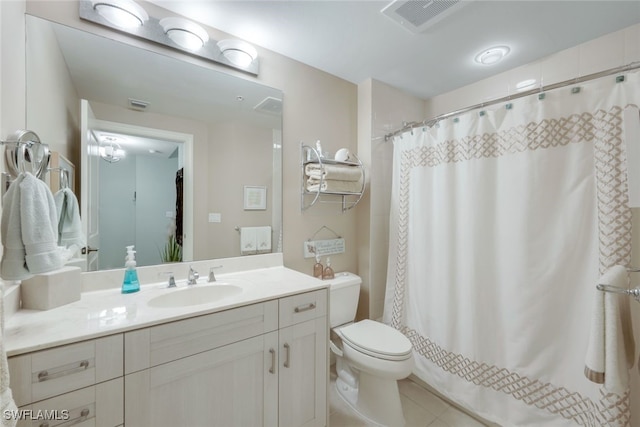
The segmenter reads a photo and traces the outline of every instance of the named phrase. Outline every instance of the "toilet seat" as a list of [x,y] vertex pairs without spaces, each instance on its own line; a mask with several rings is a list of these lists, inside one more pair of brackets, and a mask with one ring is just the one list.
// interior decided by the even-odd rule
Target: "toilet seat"
[[412,345],[408,338],[396,329],[382,323],[367,319],[361,321],[339,329],[341,337],[346,344],[363,353],[376,358],[393,361],[407,360],[411,355]]

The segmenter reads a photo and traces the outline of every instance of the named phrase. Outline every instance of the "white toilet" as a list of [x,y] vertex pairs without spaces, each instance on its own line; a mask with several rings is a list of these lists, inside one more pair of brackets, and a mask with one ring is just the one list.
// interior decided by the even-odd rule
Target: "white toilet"
[[330,346],[332,351],[336,356],[336,369],[338,377],[336,383],[338,393],[355,411],[372,423],[383,426],[397,427],[405,425],[397,382],[411,374],[413,367],[412,345],[406,336],[397,330],[382,323],[367,319],[354,323],[362,279],[353,273],[339,273],[330,281],[330,325],[332,329]]

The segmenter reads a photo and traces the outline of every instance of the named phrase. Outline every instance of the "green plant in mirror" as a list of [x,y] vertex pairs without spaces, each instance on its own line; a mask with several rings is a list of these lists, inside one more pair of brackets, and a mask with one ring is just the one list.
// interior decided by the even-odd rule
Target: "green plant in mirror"
[[164,247],[160,252],[161,258],[163,263],[176,262],[182,262],[182,247],[177,241],[177,240],[174,234],[169,235],[166,243]]

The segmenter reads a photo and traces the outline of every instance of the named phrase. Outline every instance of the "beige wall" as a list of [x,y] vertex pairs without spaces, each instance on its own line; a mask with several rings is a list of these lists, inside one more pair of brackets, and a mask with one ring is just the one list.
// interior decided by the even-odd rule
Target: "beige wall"
[[363,284],[357,317],[381,318],[383,312],[387,270],[389,223],[389,207],[391,192],[391,184],[393,143],[384,139],[385,134],[402,127],[403,122],[419,121],[425,117],[424,101],[380,82],[370,79],[358,86],[358,149],[361,157],[367,166],[369,186],[367,194],[358,207],[358,271],[363,279]]
[[[318,139],[322,140],[325,150],[333,152],[345,146],[356,153],[356,106],[357,87],[353,84],[270,51],[258,47],[261,64],[259,77],[254,78],[245,74],[182,54],[170,49],[130,37],[81,20],[78,16],[78,4],[74,1],[28,1],[27,13],[165,54],[276,88],[284,91],[283,120],[283,215],[284,221],[283,238],[284,260],[288,267],[310,274],[314,260],[302,258],[302,243],[324,225],[334,230],[345,238],[347,250],[345,254],[332,256],[332,265],[336,271],[345,270],[357,272],[356,235],[356,216],[353,210],[343,215],[337,205],[327,204],[313,207],[303,213],[300,208],[300,183],[301,177],[299,147],[301,141],[311,143]],[[160,18],[166,16],[167,12],[150,3],[144,3],[145,7],[151,15]],[[211,38],[221,39],[229,36],[214,29],[210,29]],[[200,220],[206,224],[207,219],[205,214],[203,218],[195,218],[196,229]]]

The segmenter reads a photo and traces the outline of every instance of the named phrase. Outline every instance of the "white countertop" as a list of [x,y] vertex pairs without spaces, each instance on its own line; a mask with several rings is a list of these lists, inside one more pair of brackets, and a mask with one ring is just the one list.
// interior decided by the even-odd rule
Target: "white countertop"
[[[149,300],[164,293],[180,291],[187,286],[183,282],[178,284],[178,288],[168,289],[166,283],[159,284],[143,285],[140,291],[132,294],[122,294],[119,288],[82,293],[80,300],[57,308],[45,311],[27,310],[19,310],[5,322],[4,345],[8,357],[24,353],[79,341],[141,328],[167,322],[220,311],[303,292],[326,288],[329,284],[311,276],[280,266],[275,266],[231,273],[216,275],[219,283],[231,282],[242,287],[242,293],[230,296],[218,301],[182,307],[168,308],[154,308],[146,304]],[[205,278],[193,287],[216,286],[216,283],[207,283]]]

